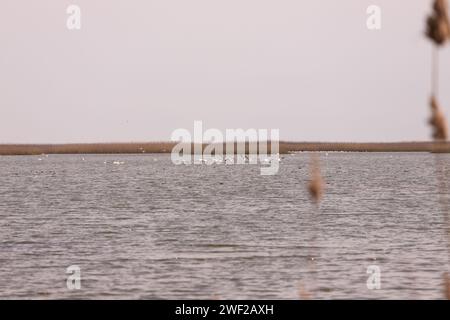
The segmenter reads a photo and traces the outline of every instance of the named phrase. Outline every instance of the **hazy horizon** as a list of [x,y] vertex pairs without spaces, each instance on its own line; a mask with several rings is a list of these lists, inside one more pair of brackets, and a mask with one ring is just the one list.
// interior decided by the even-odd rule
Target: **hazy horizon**
[[[367,1],[355,0],[314,2],[253,0],[219,2],[210,0],[134,1],[120,2],[76,0],[68,1],[45,0],[31,3],[23,0],[6,0],[0,13],[0,87],[0,143],[86,143],[168,141],[173,130],[181,127],[192,131],[194,120],[202,120],[205,128],[255,128],[280,129],[280,138],[285,141],[338,142],[376,142],[421,141],[430,140],[430,130],[426,123],[429,113],[431,43],[424,37],[425,19],[431,9],[431,1]],[[446,47],[440,51],[440,102],[450,116],[450,92],[444,89],[450,84],[450,49]],[[366,29],[366,8],[374,3],[382,8],[382,28],[378,32]],[[66,9],[71,3],[81,7],[82,30],[70,31],[66,28]]]

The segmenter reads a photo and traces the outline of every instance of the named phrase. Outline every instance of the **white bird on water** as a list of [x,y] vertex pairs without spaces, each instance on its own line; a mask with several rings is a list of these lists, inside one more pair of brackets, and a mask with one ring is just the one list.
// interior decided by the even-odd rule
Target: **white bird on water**
[[226,157],[224,162],[226,163],[224,164],[233,163],[234,163],[234,157]]

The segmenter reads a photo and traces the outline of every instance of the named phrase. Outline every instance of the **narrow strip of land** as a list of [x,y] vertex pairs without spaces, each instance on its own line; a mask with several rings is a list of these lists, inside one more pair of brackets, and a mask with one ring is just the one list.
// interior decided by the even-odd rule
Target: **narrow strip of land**
[[[153,153],[170,153],[176,144],[173,142],[148,142],[144,143],[100,143],[78,144],[0,144],[0,155],[28,155],[51,154],[130,154]],[[429,152],[450,153],[450,142],[405,142],[383,143],[345,143],[311,142],[288,142],[284,141],[279,143],[279,153],[283,154],[293,152],[309,151],[311,152],[318,151],[337,152],[341,151],[346,152]],[[270,151],[270,142],[267,149]],[[245,151],[248,152],[248,144]],[[224,144],[224,153],[226,148]]]

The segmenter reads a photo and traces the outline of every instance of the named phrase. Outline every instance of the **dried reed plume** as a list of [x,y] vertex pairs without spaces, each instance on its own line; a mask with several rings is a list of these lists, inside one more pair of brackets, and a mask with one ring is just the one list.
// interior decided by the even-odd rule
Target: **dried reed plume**
[[450,26],[448,14],[448,6],[446,0],[435,0],[433,7],[433,13],[428,17],[427,22],[427,28],[426,33],[427,37],[431,39],[436,45],[443,45],[446,41],[450,39]]
[[319,159],[317,155],[313,155],[311,161],[311,179],[309,183],[308,188],[310,194],[313,200],[318,204],[323,196],[324,186],[323,178],[322,178],[320,170],[320,164]]
[[446,121],[445,116],[434,95],[431,99],[430,104],[432,112],[431,118],[429,119],[429,123],[432,127],[433,131],[432,137],[436,140],[447,140],[448,138],[448,129]]
[[433,132],[432,135],[435,141],[444,141],[448,139],[448,130],[444,114],[438,103],[438,98],[437,100],[439,85],[439,76],[438,47],[444,45],[450,38],[450,24],[448,14],[448,7],[447,0],[435,0],[433,6],[433,13],[428,17],[426,35],[434,44],[432,60],[432,97],[430,103],[432,114],[429,123],[432,127]]

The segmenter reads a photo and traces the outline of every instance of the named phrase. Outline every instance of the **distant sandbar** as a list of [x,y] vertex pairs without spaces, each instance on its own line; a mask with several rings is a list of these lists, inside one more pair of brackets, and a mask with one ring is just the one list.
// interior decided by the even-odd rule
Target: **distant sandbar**
[[[148,142],[144,143],[99,143],[77,144],[0,144],[0,155],[28,155],[51,154],[131,154],[154,153],[170,153],[176,143],[172,142]],[[343,143],[321,142],[279,142],[279,153],[283,154],[293,152],[299,152],[303,151],[312,152],[322,151],[331,152],[335,151],[354,152],[429,152],[450,153],[450,142],[404,142],[382,143]]]

